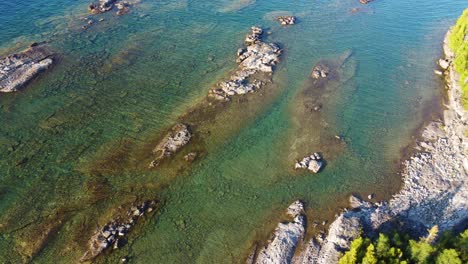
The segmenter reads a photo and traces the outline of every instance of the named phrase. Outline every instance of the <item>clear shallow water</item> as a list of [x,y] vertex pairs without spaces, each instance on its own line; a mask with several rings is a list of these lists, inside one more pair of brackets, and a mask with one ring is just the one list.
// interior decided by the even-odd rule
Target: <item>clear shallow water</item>
[[[92,228],[106,222],[116,207],[134,199],[159,198],[163,205],[155,216],[142,222],[132,234],[126,247],[96,260],[113,263],[126,254],[138,263],[236,263],[243,259],[254,241],[266,238],[287,205],[295,198],[307,202],[309,221],[328,219],[344,205],[349,193],[377,193],[377,199],[387,198],[398,189],[399,177],[397,173],[401,149],[411,142],[411,136],[428,114],[435,111],[441,92],[441,82],[432,73],[444,33],[464,8],[463,1],[377,1],[365,7],[354,1],[256,1],[237,11],[231,1],[143,1],[126,16],[116,18],[111,14],[103,14],[106,20],[85,31],[81,30],[88,3],[83,1],[34,1],[33,5],[0,0],[6,11],[0,18],[0,49],[4,52],[23,48],[32,41],[47,41],[58,53],[60,61],[52,70],[19,93],[0,95],[0,260],[16,262],[34,254],[36,262],[73,262],[80,258]],[[286,49],[269,90],[232,104],[215,117],[199,123],[200,140],[191,147],[202,150],[203,156],[191,167],[175,163],[154,171],[146,170],[147,149],[170,126],[203,98],[211,86],[235,68],[235,53],[252,24],[262,25],[273,33],[267,38]],[[353,51],[349,61],[352,68],[349,80],[337,83],[329,94],[319,118],[306,120],[296,112],[303,91],[309,86],[307,78],[312,67],[322,58],[334,59],[348,50]],[[294,172],[291,168],[295,152],[323,151],[328,163],[324,171],[316,175]],[[337,134],[344,135],[345,144],[339,146],[321,145],[320,149],[300,150],[290,148],[295,136],[314,138],[318,133],[322,139]],[[299,23],[293,27],[283,28],[268,18],[279,9],[298,15]],[[300,131],[301,122],[310,125],[313,120],[327,125]],[[361,7],[361,12],[351,13],[353,7]],[[200,121],[210,116],[200,115]]]

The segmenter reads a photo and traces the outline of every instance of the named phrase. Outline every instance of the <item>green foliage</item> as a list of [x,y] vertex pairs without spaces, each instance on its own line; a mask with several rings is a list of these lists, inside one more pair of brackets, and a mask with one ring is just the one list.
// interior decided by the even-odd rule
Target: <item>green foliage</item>
[[362,264],[377,264],[378,260],[375,255],[375,248],[373,244],[370,244],[367,248],[366,253],[363,259],[362,260]]
[[421,264],[428,263],[429,260],[431,256],[434,252],[435,250],[430,244],[423,240],[417,242],[413,240],[409,240],[409,250],[410,258],[417,263]]
[[468,229],[461,233],[460,235],[456,242],[454,243],[455,247],[460,254],[461,258],[464,263],[468,263]]
[[466,9],[458,20],[456,24],[453,29],[449,39],[449,44],[451,48],[455,54],[454,66],[456,71],[460,73],[460,84],[462,88],[463,98],[462,98],[465,109],[468,109],[468,9]]
[[436,264],[462,264],[462,262],[458,255],[457,251],[453,249],[444,249],[439,255],[436,260]]
[[339,264],[356,264],[358,259],[358,254],[361,250],[364,241],[363,237],[360,236],[352,242],[350,247],[349,251],[346,252],[341,259],[340,258]]
[[376,244],[376,255],[381,259],[385,258],[390,248],[390,241],[388,237],[384,234],[379,234],[379,237]]
[[354,264],[358,263],[367,264],[403,264],[414,263],[443,264],[447,263],[454,264],[468,263],[468,229],[457,236],[449,232],[445,232],[438,236],[438,227],[434,227],[428,230],[428,235],[422,238],[417,241],[409,239],[407,234],[395,233],[390,236],[380,233],[378,239],[372,240],[360,236],[353,241],[350,248],[339,261],[340,264]]

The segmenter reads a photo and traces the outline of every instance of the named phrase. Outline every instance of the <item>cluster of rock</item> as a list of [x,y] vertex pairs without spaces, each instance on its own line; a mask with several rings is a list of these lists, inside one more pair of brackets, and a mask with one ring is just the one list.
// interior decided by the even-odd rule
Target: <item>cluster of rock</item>
[[319,153],[314,153],[310,155],[305,157],[300,161],[296,161],[295,165],[295,169],[307,169],[315,173],[318,173],[323,166],[323,162],[322,158]]
[[192,133],[190,132],[189,127],[185,124],[179,123],[172,127],[171,131],[163,138],[155,148],[153,152],[157,157],[151,162],[149,166],[150,168],[158,166],[161,161],[166,158],[171,156],[175,153],[180,149],[189,143],[192,137]]
[[258,253],[256,247],[247,262],[249,264],[286,263],[290,263],[294,255],[297,245],[303,239],[305,234],[306,218],[304,214],[304,207],[301,201],[296,201],[288,207],[287,212],[288,216],[293,217],[292,221],[284,223],[279,223],[275,230],[272,238],[268,242]]
[[313,69],[310,76],[315,79],[326,78],[328,75],[330,70],[329,69],[327,66],[321,64],[317,64]]
[[98,14],[106,12],[112,10],[115,6],[118,10],[116,14],[121,15],[129,12],[130,3],[126,1],[108,0],[99,0],[99,4],[93,3],[91,3],[88,7],[89,12],[93,14]]
[[111,247],[115,249],[119,248],[124,238],[141,217],[146,213],[151,213],[155,209],[157,202],[153,200],[149,200],[133,206],[127,212],[127,219],[115,219],[110,221],[97,231],[91,238],[89,242],[88,249],[82,257],[80,261],[87,261],[95,258],[105,250]]
[[251,33],[246,36],[245,42],[247,47],[238,50],[237,55],[237,62],[239,65],[237,71],[231,76],[229,80],[221,82],[219,86],[209,91],[209,97],[223,101],[229,101],[231,96],[237,95],[241,95],[254,92],[263,86],[266,82],[254,79],[254,75],[258,73],[272,73],[274,65],[278,63],[281,52],[280,48],[274,43],[267,43],[262,41],[263,30],[258,27],[251,27]]
[[279,16],[278,18],[277,16],[277,20],[281,23],[280,24],[284,26],[289,25],[294,25],[296,21],[296,17],[294,16]]
[[318,264],[326,264],[337,263],[342,255],[342,253],[350,248],[350,243],[362,233],[360,232],[369,230],[370,223],[369,218],[376,210],[370,203],[362,201],[362,200],[355,196],[350,196],[350,202],[351,206],[355,210],[346,210],[335,219],[336,220],[329,225],[328,235],[320,234],[308,241],[299,255],[295,256],[293,263],[298,264],[307,264],[311,263]]
[[43,46],[33,43],[28,49],[22,52],[10,55],[0,59],[0,92],[12,92],[16,91],[25,85],[26,83],[53,64],[52,54],[48,49]]

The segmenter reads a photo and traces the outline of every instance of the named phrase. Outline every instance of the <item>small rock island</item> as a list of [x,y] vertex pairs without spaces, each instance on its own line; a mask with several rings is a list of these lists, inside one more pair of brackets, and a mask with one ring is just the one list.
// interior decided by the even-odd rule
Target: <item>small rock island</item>
[[44,46],[33,42],[29,48],[22,52],[13,54],[0,59],[0,92],[14,92],[25,86],[27,83],[42,72],[49,68],[53,63],[53,55],[51,51]]

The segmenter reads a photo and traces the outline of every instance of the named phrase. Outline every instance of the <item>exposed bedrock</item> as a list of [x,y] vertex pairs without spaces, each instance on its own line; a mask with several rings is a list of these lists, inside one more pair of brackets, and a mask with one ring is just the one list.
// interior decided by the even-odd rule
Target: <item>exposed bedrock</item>
[[99,0],[99,2],[97,3],[91,3],[88,7],[88,11],[93,14],[98,14],[110,11],[115,7],[118,11],[115,13],[118,15],[122,15],[129,12],[129,9],[132,3],[128,1],[110,0]]
[[156,200],[149,200],[132,206],[127,212],[125,216],[110,220],[108,223],[98,229],[90,239],[88,245],[88,249],[79,261],[87,261],[95,258],[107,249],[110,248],[118,249],[123,243],[125,238],[140,218],[147,213],[153,212],[157,204]]
[[253,92],[264,86],[265,81],[256,78],[257,74],[262,73],[271,74],[273,71],[273,67],[278,63],[281,52],[280,48],[275,43],[267,43],[262,40],[263,30],[258,27],[252,27],[250,32],[245,38],[246,47],[238,50],[237,57],[238,69],[231,75],[230,79],[222,82],[215,88],[209,91],[209,97],[223,101],[229,101],[231,96],[237,95],[241,95]]
[[29,81],[47,69],[53,64],[53,55],[51,51],[44,46],[34,43],[29,48],[22,52],[10,55],[0,59],[0,92],[14,92],[25,86]]
[[303,205],[301,201],[296,201],[290,205],[287,210],[287,215],[293,218],[293,220],[285,223],[279,223],[274,232],[271,239],[268,241],[266,246],[257,251],[256,247],[248,260],[248,263],[262,264],[275,263],[281,264],[290,263],[292,259],[298,244],[303,238],[305,234],[306,216],[305,218]]
[[158,166],[161,161],[166,158],[170,157],[183,147],[189,143],[192,137],[192,134],[189,128],[186,124],[179,123],[172,127],[171,131],[166,134],[166,135],[159,143],[154,149],[153,152],[156,156],[154,160],[150,164],[150,168]]

